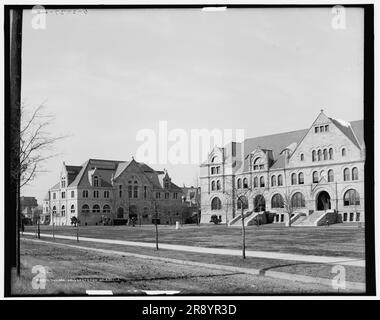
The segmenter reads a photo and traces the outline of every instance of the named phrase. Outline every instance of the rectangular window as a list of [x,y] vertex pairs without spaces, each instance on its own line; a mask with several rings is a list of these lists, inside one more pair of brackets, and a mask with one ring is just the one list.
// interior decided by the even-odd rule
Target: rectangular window
[[105,190],[107,191],[104,191],[104,198],[109,198],[109,191]]
[[165,199],[169,199],[169,193],[165,193]]
[[319,127],[315,127],[315,133],[318,133],[319,131]]
[[356,221],[359,222],[360,220],[360,212],[356,212]]
[[147,197],[147,188],[148,187],[144,186],[144,199],[148,198]]
[[131,198],[132,198],[132,187],[130,184],[128,187],[128,197]]
[[320,128],[320,132],[324,132],[324,126],[321,126]]
[[350,222],[352,222],[354,218],[354,214],[352,211],[350,214]]
[[211,169],[211,173],[212,175],[215,174],[215,168],[213,166]]
[[156,199],[160,199],[160,192],[156,192]]
[[134,198],[138,198],[138,187],[136,186],[134,186],[133,193]]
[[53,193],[53,199],[56,199],[56,193]]
[[71,191],[71,198],[74,198],[75,196],[75,192],[73,191]]
[[122,185],[119,185],[119,196],[121,199],[122,195]]
[[178,193],[174,192],[176,193],[173,193],[173,199],[178,199]]
[[98,198],[99,196],[99,191],[95,190],[93,193],[94,198]]
[[61,195],[62,199],[65,199],[65,192],[62,192]]
[[327,125],[325,125],[325,130],[326,132],[329,131],[329,126]]

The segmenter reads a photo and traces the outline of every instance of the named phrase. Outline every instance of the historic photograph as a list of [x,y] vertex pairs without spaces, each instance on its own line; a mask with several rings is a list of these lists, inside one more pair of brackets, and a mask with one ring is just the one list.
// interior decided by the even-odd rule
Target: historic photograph
[[[12,296],[123,296],[274,295],[367,294],[366,219],[375,212],[367,212],[365,171],[368,146],[365,129],[365,107],[364,75],[365,11],[363,7],[331,6],[309,7],[233,7],[53,8],[38,6],[11,12],[10,25],[11,131],[14,136],[10,166],[13,184],[9,197],[15,201],[15,246],[11,268],[10,292]],[[18,86],[13,87],[12,77],[19,72]],[[146,309],[147,314],[155,314],[155,310]]]

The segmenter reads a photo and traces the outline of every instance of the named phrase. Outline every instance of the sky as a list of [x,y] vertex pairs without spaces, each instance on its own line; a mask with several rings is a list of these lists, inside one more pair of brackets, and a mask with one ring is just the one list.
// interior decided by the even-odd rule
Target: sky
[[[58,155],[44,163],[44,169],[31,184],[23,188],[22,195],[35,196],[40,202],[49,188],[58,182],[62,163],[80,165],[90,158],[120,160],[131,160],[142,143],[135,138],[141,129],[150,129],[158,134],[159,121],[166,121],[168,130],[180,128],[189,134],[191,129],[243,129],[246,138],[307,128],[311,125],[322,108],[328,116],[349,121],[363,119],[363,10],[354,8],[345,9],[345,29],[334,29],[331,24],[334,17],[330,8],[300,8],[232,9],[222,12],[203,12],[199,9],[148,9],[88,10],[86,14],[61,13],[48,11],[45,29],[33,29],[34,14],[30,11],[24,11],[22,58],[22,100],[27,109],[33,109],[43,102],[48,113],[55,116],[54,124],[49,129],[53,136],[66,135],[65,139],[55,144],[54,151]],[[158,163],[150,164],[155,169],[167,169],[175,184],[197,185],[199,164]]]

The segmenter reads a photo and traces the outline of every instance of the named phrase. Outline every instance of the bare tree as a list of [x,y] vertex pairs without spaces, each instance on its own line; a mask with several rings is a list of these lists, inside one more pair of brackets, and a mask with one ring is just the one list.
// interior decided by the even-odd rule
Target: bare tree
[[54,117],[46,112],[46,107],[42,104],[32,111],[31,112],[26,108],[25,104],[21,104],[21,110],[20,133],[20,148],[19,152],[20,156],[19,162],[15,168],[16,172],[11,173],[15,176],[20,175],[20,188],[21,188],[29,183],[35,178],[38,173],[43,172],[43,165],[45,161],[58,155],[51,152],[56,142],[66,137],[64,136],[53,136],[49,131],[49,127],[53,126]]
[[283,203],[286,214],[287,212],[288,218],[288,227],[291,227],[291,219],[295,208],[294,207],[292,201],[290,192],[287,189],[284,194],[284,203]]

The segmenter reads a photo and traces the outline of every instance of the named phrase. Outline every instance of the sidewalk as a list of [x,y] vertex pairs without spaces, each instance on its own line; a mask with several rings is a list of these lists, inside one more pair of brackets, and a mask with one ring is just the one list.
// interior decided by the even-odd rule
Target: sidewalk
[[[346,266],[365,267],[365,260],[345,257],[320,256],[312,255],[304,255],[284,253],[261,251],[254,251],[246,250],[246,256],[248,257],[272,259],[307,262],[311,263],[334,264]],[[178,245],[159,243],[159,248],[169,250],[200,253],[237,256],[241,256],[241,250],[233,249],[227,249]],[[141,242],[94,238],[80,237],[81,241],[95,242],[100,243],[112,244],[143,247],[151,248],[155,248],[155,243]],[[75,236],[54,235],[56,239],[76,240]],[[40,233],[41,237],[53,238],[52,234],[46,234]],[[24,232],[23,235],[35,236],[35,233],[28,232]]]

